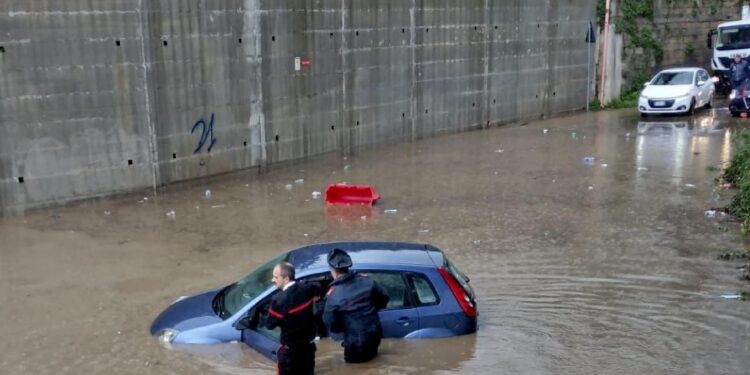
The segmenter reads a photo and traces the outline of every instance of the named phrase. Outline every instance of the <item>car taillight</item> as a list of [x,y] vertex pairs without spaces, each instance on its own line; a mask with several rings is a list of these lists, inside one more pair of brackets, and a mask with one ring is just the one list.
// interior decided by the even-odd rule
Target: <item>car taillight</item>
[[446,283],[449,287],[456,300],[463,311],[468,317],[476,317],[477,313],[476,309],[473,303],[467,293],[455,278],[444,268],[440,268],[439,272]]

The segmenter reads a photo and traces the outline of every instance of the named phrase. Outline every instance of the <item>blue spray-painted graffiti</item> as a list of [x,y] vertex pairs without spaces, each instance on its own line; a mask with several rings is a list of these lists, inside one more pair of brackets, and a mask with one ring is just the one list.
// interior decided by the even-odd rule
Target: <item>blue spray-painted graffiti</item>
[[207,125],[204,119],[202,118],[196,122],[193,126],[191,130],[192,135],[196,129],[200,125],[202,125],[202,131],[200,139],[196,148],[194,151],[194,154],[200,152],[206,142],[206,141],[210,139],[210,144],[209,144],[206,152],[210,152],[217,140],[213,135],[214,118],[214,114],[212,112],[211,116],[210,121]]

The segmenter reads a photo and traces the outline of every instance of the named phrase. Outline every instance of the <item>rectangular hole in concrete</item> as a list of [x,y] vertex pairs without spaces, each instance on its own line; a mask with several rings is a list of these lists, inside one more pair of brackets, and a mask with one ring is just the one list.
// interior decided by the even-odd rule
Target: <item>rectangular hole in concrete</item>
[[245,140],[243,143],[243,146],[247,146],[247,142]]
[[278,142],[279,140],[279,135],[276,135],[275,137],[275,141]]
[[18,178],[18,182],[20,183],[24,183],[24,178],[25,177],[21,176],[19,177]]
[[5,48],[4,46],[0,46],[0,53],[5,53]]
[[163,46],[168,46],[168,41],[166,40],[163,41]]
[[172,155],[173,159],[176,159],[176,153],[173,153]]
[[128,165],[133,165],[133,160],[131,159],[128,160]]
[[238,40],[239,44],[242,44],[242,38],[239,38]]
[[120,46],[121,44],[120,40],[116,40],[115,42],[116,46]]

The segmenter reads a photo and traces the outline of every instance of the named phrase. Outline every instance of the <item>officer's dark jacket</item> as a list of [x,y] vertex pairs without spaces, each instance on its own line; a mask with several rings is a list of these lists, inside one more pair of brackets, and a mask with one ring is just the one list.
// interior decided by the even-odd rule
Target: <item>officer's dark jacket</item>
[[730,68],[731,74],[731,78],[733,81],[740,82],[750,77],[750,65],[744,58],[738,63],[733,63]]
[[316,328],[314,323],[313,314],[314,297],[319,296],[321,287],[318,283],[306,282],[297,282],[286,289],[276,294],[271,302],[265,322],[267,328],[272,329],[278,326],[281,327],[281,332],[280,343],[283,345],[292,346],[309,343],[316,337]]
[[345,345],[355,345],[360,344],[374,335],[381,335],[381,329],[378,310],[385,308],[388,302],[389,298],[383,289],[371,279],[364,275],[353,273],[347,273],[332,282],[328,290],[323,319],[329,331],[335,334],[343,332]]

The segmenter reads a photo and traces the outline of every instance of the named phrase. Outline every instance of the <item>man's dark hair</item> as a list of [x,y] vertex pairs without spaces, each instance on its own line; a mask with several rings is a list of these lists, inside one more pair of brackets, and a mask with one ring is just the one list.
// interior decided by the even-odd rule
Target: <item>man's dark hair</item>
[[278,263],[279,270],[282,277],[287,277],[291,280],[295,280],[295,270],[294,266],[290,263],[285,261]]

